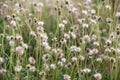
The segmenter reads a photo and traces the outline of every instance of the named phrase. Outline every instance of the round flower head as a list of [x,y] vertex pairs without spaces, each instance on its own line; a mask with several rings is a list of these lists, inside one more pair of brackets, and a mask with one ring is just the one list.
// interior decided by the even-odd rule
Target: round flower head
[[17,46],[15,50],[16,52],[17,53],[20,55],[23,55],[24,51],[24,48],[22,46],[18,46],[18,48]]
[[91,69],[86,68],[82,70],[83,73],[87,74],[91,72]]
[[55,64],[51,64],[50,67],[50,68],[54,70],[55,68],[56,70],[56,65]]
[[11,27],[15,28],[17,25],[15,21],[11,21],[10,23]]
[[10,46],[14,46],[15,44],[16,43],[12,40],[10,40],[9,43]]
[[97,80],[101,80],[102,79],[102,75],[100,73],[96,73],[95,75],[94,73],[94,78]]
[[29,61],[31,64],[35,64],[35,59],[33,57],[29,57]]
[[17,65],[16,67],[15,65],[15,70],[16,72],[20,72],[22,70],[22,66]]
[[63,76],[64,80],[72,80],[69,78],[71,78],[68,74],[64,74]]
[[43,71],[40,71],[39,74],[41,76],[45,76],[47,74]]
[[32,72],[35,72],[36,71],[36,67],[34,66],[30,66],[29,70]]

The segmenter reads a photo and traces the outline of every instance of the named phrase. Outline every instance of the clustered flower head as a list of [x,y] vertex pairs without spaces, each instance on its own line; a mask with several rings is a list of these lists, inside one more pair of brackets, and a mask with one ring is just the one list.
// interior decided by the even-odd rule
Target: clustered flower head
[[76,46],[71,46],[70,49],[71,52],[80,52],[81,50],[81,48]]

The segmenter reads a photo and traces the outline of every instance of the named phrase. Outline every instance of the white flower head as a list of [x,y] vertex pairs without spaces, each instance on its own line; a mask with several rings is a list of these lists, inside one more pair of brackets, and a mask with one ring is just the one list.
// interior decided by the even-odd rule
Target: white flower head
[[61,30],[64,30],[65,26],[65,24],[61,23],[60,22],[59,27]]
[[85,61],[85,57],[81,55],[80,54],[79,59],[83,61],[84,59]]
[[2,74],[7,72],[7,70],[3,68],[1,70],[0,68],[0,73],[2,73]]
[[56,69],[56,65],[55,64],[51,64],[50,67],[51,69],[55,70]]
[[77,37],[75,33],[73,32],[71,32],[71,37],[74,39],[78,38]]
[[34,66],[30,66],[29,70],[32,72],[35,72],[36,71],[36,67]]
[[93,34],[91,37],[91,40],[95,41],[97,38],[97,36]]
[[48,64],[44,64],[44,66],[45,70],[49,71],[50,69],[50,68]]
[[117,12],[116,15],[116,17],[120,17],[120,12]]
[[63,20],[62,24],[63,22],[63,24],[67,24],[67,20]]
[[23,48],[28,49],[28,45],[25,43],[22,44]]
[[16,67],[15,65],[15,70],[16,72],[20,72],[22,70],[22,66],[17,65]]
[[61,61],[65,63],[66,62],[66,58],[61,58]]
[[70,37],[70,35],[66,33],[65,32],[64,37],[67,39],[71,38]]
[[37,5],[37,7],[41,8],[42,6],[43,8],[44,4],[40,2],[38,2]]
[[16,22],[13,20],[10,22],[11,27],[13,27],[13,28],[17,26]]
[[44,22],[42,21],[38,21],[38,25],[40,26],[43,26],[44,24]]
[[85,15],[89,14],[88,13],[88,11],[86,10],[82,10],[82,13]]
[[63,76],[64,80],[72,80],[69,78],[71,78],[68,74],[64,74]]
[[100,73],[96,73],[95,75],[94,73],[94,78],[97,80],[101,80],[102,79],[102,75]]
[[92,43],[94,44],[92,45],[99,46],[99,42],[96,41]]
[[39,74],[41,76],[43,76],[47,74],[43,71],[40,71]]
[[29,61],[31,64],[35,64],[36,61],[35,60],[33,57],[29,57]]
[[107,9],[111,10],[111,5],[107,5],[105,6],[106,8]]
[[95,14],[96,12],[96,10],[92,9],[91,12],[91,14]]
[[87,74],[91,72],[91,69],[87,68],[86,68],[81,71],[86,74]]
[[9,43],[10,46],[14,46],[15,44],[16,43],[12,40],[10,40]]
[[44,54],[42,57],[43,62],[44,61],[48,61],[50,56],[49,54]]
[[64,38],[63,38],[60,40],[61,44],[64,44],[68,41]]
[[72,61],[75,62],[77,61],[77,57],[72,57]]
[[84,41],[90,42],[90,40],[91,40],[89,35],[86,35],[83,37]]
[[89,25],[84,23],[83,25],[82,23],[83,28],[88,28],[89,26]]
[[79,47],[77,47],[73,45],[73,46],[70,47],[70,51],[73,52],[80,52],[81,50],[81,48]]
[[30,31],[30,35],[36,37],[37,36],[35,32],[34,31]]
[[16,52],[17,53],[20,55],[23,55],[24,53],[24,48],[22,46],[18,46],[18,48],[17,46],[15,50]]
[[63,66],[63,62],[62,61],[58,61],[58,66]]

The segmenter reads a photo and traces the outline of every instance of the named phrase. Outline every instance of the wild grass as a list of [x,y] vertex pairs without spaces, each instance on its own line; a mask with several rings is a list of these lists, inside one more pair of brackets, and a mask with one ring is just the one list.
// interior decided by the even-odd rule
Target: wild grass
[[120,80],[120,22],[120,0],[1,0],[0,3],[0,80]]

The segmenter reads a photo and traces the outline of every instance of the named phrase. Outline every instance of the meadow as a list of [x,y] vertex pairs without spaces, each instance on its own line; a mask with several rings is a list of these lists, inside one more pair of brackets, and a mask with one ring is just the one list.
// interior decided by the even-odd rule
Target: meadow
[[0,80],[120,80],[120,0],[0,0]]

